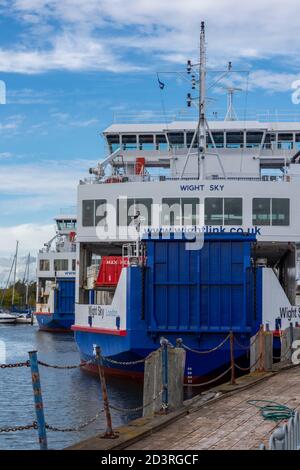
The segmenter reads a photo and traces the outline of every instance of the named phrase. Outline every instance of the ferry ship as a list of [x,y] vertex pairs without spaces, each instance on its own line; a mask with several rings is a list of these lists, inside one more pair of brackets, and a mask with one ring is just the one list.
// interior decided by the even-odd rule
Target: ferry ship
[[[110,154],[90,171],[90,176],[80,182],[78,189],[77,263],[75,321],[72,327],[83,362],[94,358],[96,344],[102,348],[107,373],[137,377],[143,375],[143,365],[119,364],[144,358],[159,346],[161,337],[166,337],[174,346],[178,337],[191,349],[202,351],[214,348],[232,331],[242,346],[235,345],[235,356],[243,360],[245,349],[261,324],[268,326],[275,336],[292,322],[298,325],[300,310],[296,303],[296,264],[300,234],[299,200],[300,164],[300,123],[268,120],[235,120],[231,101],[225,120],[206,118],[206,61],[205,26],[201,25],[199,64],[187,63],[187,77],[191,79],[193,89],[199,84],[198,119],[150,123],[114,123],[103,132]],[[187,363],[195,380],[202,380],[224,368],[230,361],[229,343],[204,359],[191,351],[187,351]],[[189,92],[188,104],[195,102]],[[93,370],[93,363],[84,367]]]
[[36,303],[36,310],[35,314],[40,330],[52,332],[61,332],[70,331],[72,325],[74,320],[75,283],[76,261],[76,233],[77,219],[76,215],[64,214],[55,217],[56,231],[55,236],[39,251],[37,259],[37,280]]

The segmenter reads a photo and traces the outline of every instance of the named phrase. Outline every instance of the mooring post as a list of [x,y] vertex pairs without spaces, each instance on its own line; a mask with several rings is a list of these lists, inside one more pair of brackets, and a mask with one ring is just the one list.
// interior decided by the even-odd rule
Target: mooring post
[[34,396],[35,409],[37,422],[40,450],[47,450],[47,441],[46,428],[43,405],[42,394],[39,371],[37,355],[37,351],[29,351],[29,358],[31,371],[33,392]]
[[164,338],[162,338],[160,342],[161,343],[162,351],[162,382],[163,386],[162,403],[162,409],[166,414],[168,410],[168,340]]
[[231,385],[235,385],[236,384],[235,377],[235,369],[234,350],[234,335],[232,331],[230,333],[230,349],[231,367],[231,382],[230,380]]
[[113,432],[112,424],[112,420],[109,405],[108,395],[107,390],[105,376],[103,363],[103,359],[101,354],[101,350],[99,346],[96,346],[95,351],[96,349],[96,361],[98,366],[98,370],[101,384],[102,396],[104,404],[104,408],[106,419],[106,426],[107,424],[106,430],[102,437],[107,438],[113,439],[117,437],[117,434]]

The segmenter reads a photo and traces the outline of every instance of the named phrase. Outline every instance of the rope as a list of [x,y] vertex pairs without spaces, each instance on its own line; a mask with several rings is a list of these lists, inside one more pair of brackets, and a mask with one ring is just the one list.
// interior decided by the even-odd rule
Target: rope
[[[273,401],[267,400],[248,400],[247,403],[259,409],[262,416],[264,420],[279,421],[285,419],[289,419],[294,416],[295,412],[294,410],[286,406]],[[260,405],[257,403],[267,403],[264,405]]]
[[220,344],[213,348],[209,350],[205,351],[196,350],[189,347],[183,343],[182,342],[182,347],[188,351],[192,352],[196,354],[202,355],[203,354],[208,354],[217,350],[221,348],[226,342],[230,337],[230,334],[228,334],[228,335]]
[[197,384],[184,384],[185,387],[199,387],[208,385],[218,380],[223,377],[231,370],[231,365],[227,370],[217,377],[209,381]]
[[114,405],[109,404],[109,407],[117,411],[122,412],[126,412],[130,413],[131,412],[135,412],[140,411],[149,406],[153,404],[162,394],[164,390],[161,390],[157,396],[153,398],[152,399],[151,401],[144,405],[144,404],[138,407],[134,408],[124,408],[118,407]]

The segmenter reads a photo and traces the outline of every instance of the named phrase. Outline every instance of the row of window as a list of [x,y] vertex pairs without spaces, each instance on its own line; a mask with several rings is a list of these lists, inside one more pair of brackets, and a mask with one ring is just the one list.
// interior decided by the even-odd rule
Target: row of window
[[[286,133],[266,133],[264,137],[264,132],[260,131],[215,131],[210,134],[207,132],[207,143],[209,147],[214,144],[218,147],[236,148],[237,147],[245,147],[249,148],[258,147],[263,144],[267,148],[271,148],[275,146],[279,148],[289,148],[298,147],[300,142],[300,134]],[[165,134],[143,134],[145,135],[127,134],[122,135],[116,134],[110,134],[105,137],[112,150],[122,147],[124,150],[129,149],[149,150],[155,148],[158,150],[168,145],[178,147],[190,146],[195,132],[168,132]],[[197,135],[194,141],[194,146],[197,147]]]
[[[243,199],[226,197],[222,198],[212,197],[204,199],[204,219],[206,225],[227,225],[234,226],[243,225]],[[160,222],[162,226],[183,226],[188,225],[192,226],[199,225],[199,198],[163,198],[161,207],[160,218]],[[288,226],[290,223],[290,200],[286,198],[254,198],[252,201],[252,221],[253,225],[262,226]],[[152,205],[153,201],[150,197],[141,199],[117,199],[117,226],[128,226],[134,219],[138,217],[144,225],[151,225],[152,219]],[[84,200],[82,203],[82,223],[83,227],[92,227],[104,222],[107,216],[106,205],[106,200]]]
[[[72,259],[70,265],[71,265],[69,268],[69,260],[67,259],[54,259],[53,266],[53,270],[56,271],[69,271],[67,270],[75,271],[76,269],[76,259]],[[40,259],[39,266],[40,271],[50,271],[50,260],[48,259]]]

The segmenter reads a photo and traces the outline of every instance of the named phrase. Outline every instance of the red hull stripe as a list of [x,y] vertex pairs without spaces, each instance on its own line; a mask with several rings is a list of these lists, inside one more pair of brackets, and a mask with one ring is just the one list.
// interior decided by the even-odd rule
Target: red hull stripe
[[35,312],[32,314],[37,315],[41,315],[50,316],[54,314],[47,312]]
[[[106,367],[104,367],[105,372],[108,376],[117,377],[124,377],[142,381],[145,374],[141,371],[131,371]],[[81,368],[93,374],[99,375],[99,371],[97,366],[92,364],[88,364],[90,365],[85,365]]]
[[86,327],[82,326],[72,325],[71,329],[74,331],[78,331],[95,333],[111,335],[124,336],[126,336],[127,333],[126,330],[118,330],[101,328],[91,327]]

